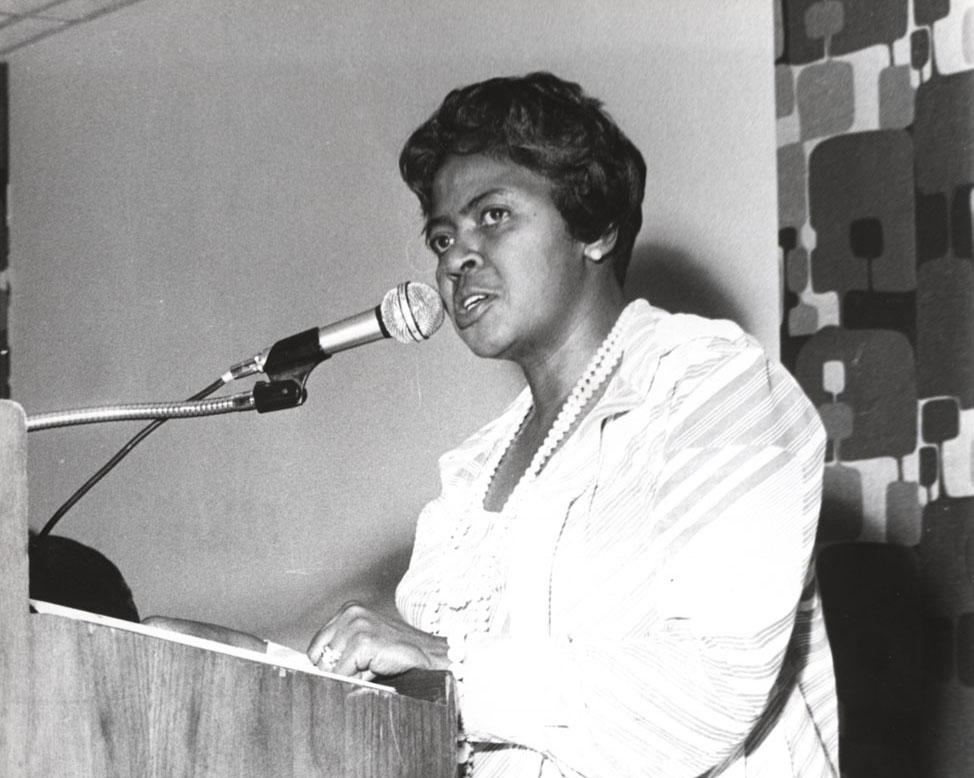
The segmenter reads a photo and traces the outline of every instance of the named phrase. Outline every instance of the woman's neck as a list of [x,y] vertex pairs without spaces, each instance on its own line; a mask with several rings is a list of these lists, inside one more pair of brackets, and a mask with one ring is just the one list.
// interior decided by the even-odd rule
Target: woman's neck
[[531,393],[533,405],[532,423],[544,429],[550,427],[590,361],[605,339],[625,306],[625,301],[619,293],[618,299],[605,301],[593,309],[590,315],[583,320],[583,324],[571,332],[557,348],[538,359],[524,362],[521,366]]
[[549,382],[531,385],[534,398],[544,398],[549,405],[540,407],[535,401],[506,445],[486,480],[485,490],[479,499],[487,510],[501,511],[522,482],[533,480],[566,439],[570,437],[593,404],[602,396],[622,354],[623,321],[619,317],[616,329],[611,326],[595,347],[576,349],[587,355],[586,365],[571,371],[550,369],[555,362],[548,360],[549,370],[535,372],[533,377]]

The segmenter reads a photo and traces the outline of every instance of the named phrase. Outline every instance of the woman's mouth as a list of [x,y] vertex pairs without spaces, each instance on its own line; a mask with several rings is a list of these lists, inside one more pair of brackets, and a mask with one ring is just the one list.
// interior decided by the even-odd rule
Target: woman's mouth
[[454,316],[457,326],[463,328],[469,326],[479,319],[489,306],[492,299],[488,294],[476,292],[457,298],[454,307]]
[[462,303],[462,307],[464,311],[468,311],[475,306],[486,299],[486,295],[477,293],[469,296]]

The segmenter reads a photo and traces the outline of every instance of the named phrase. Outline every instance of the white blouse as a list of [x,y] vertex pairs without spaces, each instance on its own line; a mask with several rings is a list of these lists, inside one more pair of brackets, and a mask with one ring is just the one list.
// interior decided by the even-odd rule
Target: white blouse
[[410,566],[397,591],[397,605],[407,622],[438,635],[466,635],[467,649],[459,692],[464,730],[475,745],[473,767],[476,778],[679,776],[717,775],[763,778],[837,776],[837,721],[832,664],[811,562],[821,494],[824,436],[817,414],[789,374],[733,323],[668,314],[639,299],[623,337],[624,357],[604,394],[509,512],[492,513],[472,503],[531,399],[526,389],[502,415],[441,459],[442,494],[422,510]]

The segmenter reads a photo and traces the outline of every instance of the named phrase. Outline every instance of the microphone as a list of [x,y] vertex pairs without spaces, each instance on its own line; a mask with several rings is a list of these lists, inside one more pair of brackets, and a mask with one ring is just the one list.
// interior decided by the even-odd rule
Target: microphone
[[329,356],[340,351],[378,340],[391,337],[402,343],[420,342],[432,336],[442,324],[444,319],[444,309],[439,293],[427,284],[416,282],[404,282],[387,292],[378,306],[373,309],[317,329],[319,348]]
[[338,352],[379,340],[390,338],[402,343],[420,342],[432,336],[444,322],[444,308],[438,292],[429,285],[418,282],[404,282],[386,293],[379,304],[374,308],[319,328],[313,328],[276,342],[273,346],[252,358],[231,368],[229,375],[234,379],[261,372],[276,380],[293,377],[299,373],[305,376],[314,366]]

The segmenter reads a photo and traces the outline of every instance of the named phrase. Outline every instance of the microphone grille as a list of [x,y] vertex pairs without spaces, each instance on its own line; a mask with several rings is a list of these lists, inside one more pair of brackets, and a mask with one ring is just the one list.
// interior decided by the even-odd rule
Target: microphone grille
[[444,308],[438,292],[427,284],[418,282],[404,282],[387,292],[380,303],[380,312],[383,324],[391,337],[402,343],[418,342],[428,339],[439,329],[444,319]]

